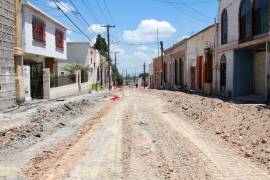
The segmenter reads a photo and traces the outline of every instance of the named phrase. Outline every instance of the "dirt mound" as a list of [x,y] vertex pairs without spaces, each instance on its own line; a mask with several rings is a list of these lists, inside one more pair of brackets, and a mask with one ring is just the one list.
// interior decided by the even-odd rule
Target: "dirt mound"
[[173,92],[163,91],[165,92],[160,92],[167,101],[173,105],[172,107],[174,110],[184,112],[184,114],[188,116],[213,134],[218,136],[228,144],[238,150],[244,157],[249,158],[258,162],[270,171],[270,111],[269,107],[262,105],[250,105],[236,104],[222,101],[220,99],[204,97],[198,95],[194,95],[177,92]]
[[93,107],[98,99],[91,96],[82,96],[65,101],[57,103],[52,105],[49,103],[45,105],[39,107],[27,115],[28,117],[21,117],[22,121],[25,118],[30,119],[26,123],[20,126],[0,131],[0,151],[6,150],[8,149],[13,150],[17,150],[15,149],[21,150],[26,148],[34,144],[49,135],[57,131],[58,129],[63,128],[70,122],[72,118],[84,113],[88,111],[92,107]]

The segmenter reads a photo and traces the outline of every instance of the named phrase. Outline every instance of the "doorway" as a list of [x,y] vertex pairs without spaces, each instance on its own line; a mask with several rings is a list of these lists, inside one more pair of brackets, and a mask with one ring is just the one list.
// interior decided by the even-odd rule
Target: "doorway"
[[201,55],[199,58],[198,56],[197,63],[197,86],[199,90],[202,90],[202,68],[203,58]]
[[254,65],[254,90],[255,94],[262,95],[266,94],[265,93],[265,63],[266,55],[265,51],[261,51],[259,52],[255,52]]
[[24,60],[24,64],[30,67],[30,81],[31,95],[32,99],[42,99],[43,97],[43,63],[39,63],[31,61]]
[[225,95],[226,89],[226,56],[224,55],[223,54],[220,60],[220,89],[221,95]]

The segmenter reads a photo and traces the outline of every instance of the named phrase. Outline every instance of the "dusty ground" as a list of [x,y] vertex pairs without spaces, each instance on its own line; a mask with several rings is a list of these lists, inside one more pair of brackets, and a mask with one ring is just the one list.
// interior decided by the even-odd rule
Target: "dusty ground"
[[270,108],[264,105],[256,104],[238,104],[227,102],[214,98],[209,98],[180,92],[158,91],[153,90],[154,92],[159,94],[165,101],[169,102],[171,110],[182,113],[189,117],[193,121],[196,126],[198,123],[201,128],[207,130],[210,135],[210,139],[214,136],[218,137],[213,139],[218,143],[225,143],[228,147],[232,147],[238,153],[242,156],[256,163],[260,166],[264,168],[270,173]]
[[[234,151],[208,137],[209,133],[200,127],[193,124],[187,116],[187,108],[174,105],[174,109],[168,107],[178,96],[169,95],[168,92],[128,89],[118,93],[121,99],[114,102],[107,98],[101,98],[100,103],[94,103],[94,105],[87,105],[80,111],[85,111],[81,116],[78,110],[77,114],[68,119],[73,123],[70,128],[65,131],[58,129],[53,133],[47,137],[41,136],[43,139],[24,149],[22,147],[21,154],[14,150],[17,146],[3,146],[0,152],[1,157],[0,176],[14,177],[18,179],[110,179],[198,179],[270,179],[267,173]],[[20,159],[26,159],[32,157],[30,161],[25,161],[22,163]],[[62,132],[70,134],[65,137]],[[93,111],[87,111],[87,106]],[[5,152],[9,152],[8,156],[5,156]],[[189,107],[190,103],[183,104]],[[176,110],[182,109],[180,113]],[[16,142],[21,142],[17,138]],[[183,99],[182,94],[180,99]],[[164,101],[164,98],[169,101]]]

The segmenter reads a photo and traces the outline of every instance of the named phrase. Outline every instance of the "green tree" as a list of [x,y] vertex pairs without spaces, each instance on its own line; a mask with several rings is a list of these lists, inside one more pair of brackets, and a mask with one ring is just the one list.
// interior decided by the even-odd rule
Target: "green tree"
[[121,74],[119,73],[118,68],[114,65],[112,65],[112,76],[113,80],[112,78],[113,82],[117,81],[115,82],[119,85],[122,85],[123,83],[123,78]]
[[91,70],[87,67],[79,64],[69,64],[65,66],[64,69],[66,71],[70,73],[71,74],[75,74],[76,71],[80,70],[81,72],[81,81],[83,82],[87,82],[88,80],[88,72]]
[[[98,34],[96,39],[96,43],[94,44],[94,48],[98,50],[102,56],[106,57],[107,61],[108,59],[108,46],[106,42],[105,38],[104,38],[99,34]],[[118,68],[114,65],[112,65],[112,79],[114,83],[115,79],[117,84],[122,84],[123,82],[123,78],[118,71]],[[110,63],[112,62],[112,59],[109,59]]]
[[108,48],[105,38],[104,38],[99,34],[98,34],[96,39],[96,43],[94,44],[94,48],[98,50],[102,56],[106,57],[108,59],[107,55],[108,49]]

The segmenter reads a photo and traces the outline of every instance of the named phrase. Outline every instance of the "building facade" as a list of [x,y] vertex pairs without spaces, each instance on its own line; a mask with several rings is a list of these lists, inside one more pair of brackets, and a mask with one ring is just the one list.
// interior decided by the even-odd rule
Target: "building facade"
[[58,63],[59,60],[65,60],[67,57],[66,36],[66,32],[67,28],[63,25],[51,17],[46,14],[30,3],[26,1],[22,3],[21,14],[22,12],[22,31],[23,53],[24,53],[23,60],[24,67],[23,72],[24,76],[25,96],[27,102],[33,98],[43,98],[43,68],[49,68],[51,76],[57,75]]
[[153,63],[150,63],[149,66],[149,88],[152,88],[150,89],[154,88],[154,83],[153,79],[154,79],[153,77],[154,73],[153,68]]
[[5,108],[6,108],[15,104],[16,100],[15,76],[14,58],[15,38],[15,1],[13,0],[0,0],[0,56],[0,109]]
[[216,43],[217,25],[214,24],[206,28],[187,39],[187,63],[186,70],[187,86],[189,90],[194,90],[208,94],[215,92],[216,82],[216,77],[215,79],[216,73],[216,63],[215,59],[216,53],[215,48],[216,50]]
[[186,43],[187,39],[184,39],[164,51],[164,72],[165,76],[164,77],[164,83],[166,88],[168,89],[179,90],[187,85],[187,78],[186,73],[187,75],[186,68],[187,64],[186,53],[186,48],[187,44]]
[[218,71],[217,75],[218,79],[218,92],[222,95],[232,97],[254,94],[261,98],[265,101],[270,99],[270,70],[269,43],[270,39],[269,32],[269,7],[270,3],[269,0],[221,0],[219,8],[219,33],[218,44]]
[[153,61],[153,87],[154,89],[158,89],[162,88],[162,63],[160,55],[159,57],[154,58]]

